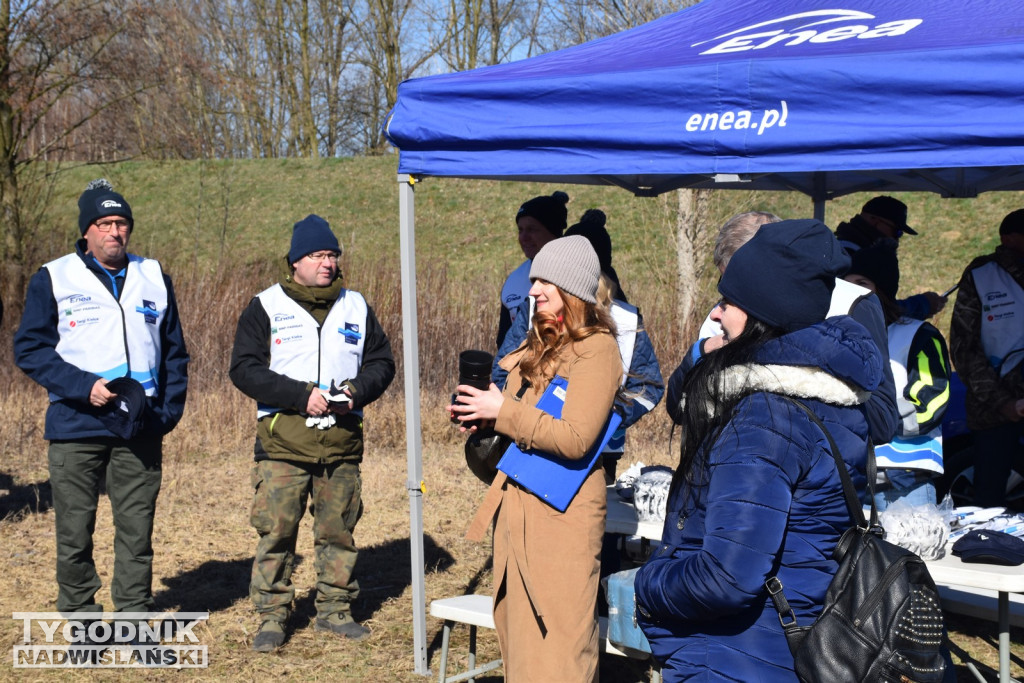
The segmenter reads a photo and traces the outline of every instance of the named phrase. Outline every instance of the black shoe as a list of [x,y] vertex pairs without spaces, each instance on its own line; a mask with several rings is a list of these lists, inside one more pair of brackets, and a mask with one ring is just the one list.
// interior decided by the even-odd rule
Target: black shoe
[[267,620],[263,622],[260,627],[259,631],[253,640],[252,646],[252,650],[259,652],[271,652],[279,648],[284,644],[286,637],[283,626],[280,622]]

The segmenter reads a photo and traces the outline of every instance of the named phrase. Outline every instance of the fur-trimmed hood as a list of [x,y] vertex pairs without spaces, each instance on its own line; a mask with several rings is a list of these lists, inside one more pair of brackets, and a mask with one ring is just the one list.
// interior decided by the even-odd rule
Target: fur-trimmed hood
[[865,328],[848,316],[839,316],[768,341],[756,354],[756,362],[727,368],[719,377],[723,400],[760,391],[800,398],[813,399],[839,406],[853,406],[865,403],[882,378],[881,354]]

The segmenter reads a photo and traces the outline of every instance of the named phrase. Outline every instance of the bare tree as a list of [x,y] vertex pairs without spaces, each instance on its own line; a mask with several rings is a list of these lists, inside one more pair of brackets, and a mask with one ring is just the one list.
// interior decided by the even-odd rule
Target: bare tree
[[416,5],[412,0],[361,0],[357,5],[356,25],[360,38],[360,63],[366,74],[359,80],[362,86],[361,111],[364,144],[368,151],[381,151],[386,145],[381,128],[384,117],[397,100],[397,90],[400,82],[411,76],[438,53],[442,41],[430,28],[430,14],[414,12]]
[[713,247],[713,231],[709,224],[709,210],[710,190],[682,190],[675,192],[676,204],[675,242],[677,259],[676,316],[679,338],[683,340],[691,340],[695,338],[703,312],[695,307],[700,294],[698,287],[706,280],[707,256]]
[[[42,206],[32,199],[46,196],[46,190],[35,187],[28,191],[36,178],[45,176],[45,163],[61,161],[81,152],[87,138],[82,131],[95,124],[105,112],[129,102],[141,89],[138,81],[122,82],[119,77],[130,67],[124,43],[119,41],[123,31],[135,22],[144,22],[144,9],[133,3],[111,3],[98,0],[0,0],[0,217],[5,227],[0,256],[7,263],[22,264],[26,261],[27,229]],[[119,157],[127,144],[124,136],[88,140],[90,158]]]
[[494,65],[506,59],[524,37],[514,31],[517,21],[520,16],[522,0],[448,0],[443,21],[446,36],[441,42],[442,47],[440,55],[447,68],[454,71],[468,70],[485,65]]

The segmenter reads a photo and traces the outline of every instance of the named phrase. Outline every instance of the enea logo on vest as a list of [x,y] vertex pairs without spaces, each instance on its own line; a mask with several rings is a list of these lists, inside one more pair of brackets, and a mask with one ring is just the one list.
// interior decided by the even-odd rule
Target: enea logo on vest
[[155,302],[143,299],[142,306],[137,306],[135,310],[143,315],[147,324],[155,325],[158,318],[158,312],[156,309]]
[[905,19],[883,22],[872,25],[877,19],[874,15],[856,10],[816,10],[794,14],[744,27],[692,45],[696,47],[710,43],[715,44],[699,54],[722,54],[764,49],[773,46],[788,47],[805,43],[818,44],[835,42],[852,38],[865,39],[900,36],[922,24],[923,19]]
[[359,330],[359,325],[356,323],[350,323],[346,322],[343,328],[338,328],[338,332],[343,335],[344,335],[346,343],[354,345],[358,343],[362,336]]

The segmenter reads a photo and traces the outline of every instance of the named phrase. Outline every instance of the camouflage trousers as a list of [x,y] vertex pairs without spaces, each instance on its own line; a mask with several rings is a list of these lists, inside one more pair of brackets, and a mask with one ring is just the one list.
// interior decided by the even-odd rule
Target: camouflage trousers
[[362,513],[360,467],[354,463],[308,464],[277,460],[264,460],[255,463],[252,476],[255,492],[250,521],[260,535],[252,570],[250,596],[262,619],[283,622],[288,619],[295,591],[291,581],[299,524],[308,501],[312,496],[313,532],[315,545],[316,603],[318,617],[326,618],[333,614],[347,615],[359,592],[359,586],[353,575],[358,553],[353,538],[353,531]]

